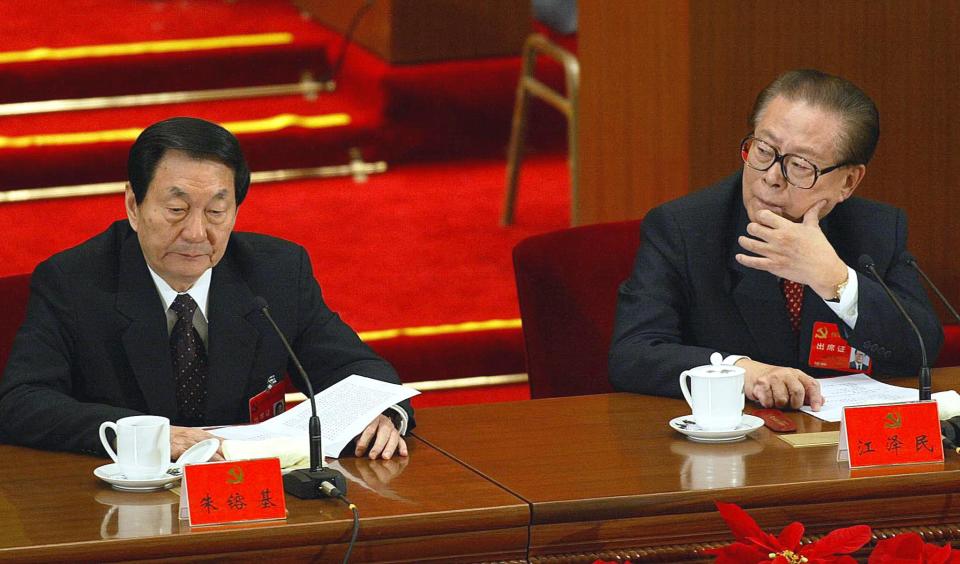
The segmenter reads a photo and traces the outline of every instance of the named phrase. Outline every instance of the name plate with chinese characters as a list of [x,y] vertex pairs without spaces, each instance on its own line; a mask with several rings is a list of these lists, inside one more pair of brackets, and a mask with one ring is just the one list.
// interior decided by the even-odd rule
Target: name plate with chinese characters
[[844,407],[841,425],[837,461],[848,461],[851,468],[907,464],[943,462],[944,456],[936,401],[917,402]]
[[251,460],[218,462],[186,465],[181,490],[181,519],[186,506],[190,526],[260,521],[286,518],[285,500],[279,458],[265,458]]

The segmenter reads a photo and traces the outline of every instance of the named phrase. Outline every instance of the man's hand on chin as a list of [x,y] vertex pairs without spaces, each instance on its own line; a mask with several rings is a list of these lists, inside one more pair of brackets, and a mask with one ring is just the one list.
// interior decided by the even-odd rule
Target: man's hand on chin
[[794,223],[768,210],[757,212],[757,222],[748,224],[747,229],[749,236],[741,236],[738,240],[741,247],[757,256],[737,254],[735,259],[744,266],[768,272],[778,277],[807,285],[825,299],[833,298],[838,284],[847,278],[846,264],[841,260],[819,226],[819,214],[826,204],[826,200],[821,200],[807,211],[801,223]]
[[389,460],[395,453],[404,457],[408,455],[407,445],[391,419],[384,415],[380,415],[364,429],[356,443],[355,456],[360,457],[366,455],[371,459],[381,458]]
[[814,411],[819,411],[824,402],[818,381],[812,377],[797,369],[770,365],[747,359],[740,359],[735,364],[745,369],[744,390],[747,399],[759,402],[765,408],[773,407],[798,409],[805,404],[810,405]]
[[[207,439],[214,438],[219,438],[199,428],[189,427],[170,426],[171,456],[172,460],[176,460],[188,449],[195,444]],[[209,461],[220,461],[224,460],[222,450],[220,448]]]

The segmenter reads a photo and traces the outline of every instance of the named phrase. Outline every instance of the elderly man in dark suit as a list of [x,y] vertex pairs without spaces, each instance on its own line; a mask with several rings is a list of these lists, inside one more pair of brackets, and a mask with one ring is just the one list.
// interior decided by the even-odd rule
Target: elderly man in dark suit
[[[0,437],[6,442],[44,448],[104,454],[97,432],[101,422],[144,413],[166,416],[171,420],[171,453],[173,457],[210,435],[198,427],[249,422],[248,400],[264,390],[271,378],[282,378],[292,368],[286,350],[255,304],[255,297],[265,297],[280,327],[296,351],[318,391],[354,373],[389,382],[400,383],[394,369],[359,340],[358,336],[325,305],[304,248],[269,236],[233,232],[238,209],[248,190],[250,174],[236,138],[219,125],[193,118],[173,118],[153,125],[142,132],[130,151],[125,202],[127,220],[118,221],[101,234],[40,264],[33,274],[27,316],[17,336],[0,387]],[[387,458],[408,453],[401,434],[413,426],[411,407],[406,402],[371,422],[356,442],[355,455]]]
[[[848,369],[849,347],[871,353],[875,374],[915,374],[922,363],[918,341],[871,274],[856,270],[860,255],[870,254],[881,277],[901,299],[923,334],[930,358],[935,358],[943,339],[942,328],[915,274],[901,258],[907,247],[906,216],[901,209],[852,196],[862,180],[879,138],[879,115],[873,102],[851,82],[815,70],[785,72],[758,95],[750,121],[753,130],[741,143],[742,170],[715,185],[651,210],[642,224],[642,241],[632,274],[620,288],[610,359],[610,378],[616,389],[661,395],[679,396],[678,376],[682,370],[709,363],[712,352],[720,352],[728,363],[744,367],[746,397],[765,405],[798,408],[805,403],[818,410],[823,401],[816,376],[836,375]],[[830,344],[848,354],[823,355],[820,338],[835,334],[844,341]]]

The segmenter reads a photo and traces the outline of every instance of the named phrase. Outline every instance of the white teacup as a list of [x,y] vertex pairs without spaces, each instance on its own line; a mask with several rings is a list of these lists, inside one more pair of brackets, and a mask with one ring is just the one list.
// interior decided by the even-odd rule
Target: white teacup
[[[745,402],[744,389],[744,368],[735,366],[704,365],[682,372],[679,378],[680,388],[691,409],[697,425],[703,430],[710,431],[732,430],[738,426],[742,419]],[[690,381],[689,388],[687,383],[688,377]]]
[[[116,423],[109,421],[102,423],[99,429],[99,436],[106,451],[117,464],[118,470],[129,479],[149,479],[163,475],[170,466],[170,423],[167,417],[146,415],[121,418]],[[116,433],[116,450],[115,452],[105,433],[109,427]]]

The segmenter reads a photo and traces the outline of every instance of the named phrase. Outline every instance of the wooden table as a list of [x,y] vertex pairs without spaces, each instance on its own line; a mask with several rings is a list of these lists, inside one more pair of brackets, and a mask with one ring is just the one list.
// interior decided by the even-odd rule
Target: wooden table
[[[79,455],[47,452],[0,445],[0,561],[55,561],[174,560],[181,559],[240,562],[291,561],[340,562],[352,529],[352,513],[336,500],[300,500],[287,495],[288,520],[260,525],[193,529],[177,519],[178,499],[171,491],[146,494],[117,492],[94,477],[92,471],[107,460]],[[350,561],[431,561],[522,560],[526,554],[530,507],[518,498],[412,437],[407,461],[372,461],[347,457],[338,462],[349,477],[349,498],[359,507],[362,521],[360,537]]]
[[[350,498],[361,508],[362,528],[352,561],[474,561],[592,562],[596,557],[677,562],[702,559],[699,548],[731,541],[731,535],[714,509],[714,500],[734,501],[750,511],[764,528],[772,531],[798,519],[815,535],[846,524],[867,523],[881,536],[909,528],[937,539],[960,537],[960,457],[950,453],[945,464],[855,473],[835,461],[835,447],[792,448],[765,428],[736,444],[692,443],[666,426],[669,419],[689,413],[684,401],[627,394],[603,395],[420,410],[408,460],[381,461],[347,458],[337,461],[348,477]],[[145,494],[115,492],[91,474],[105,459],[0,445],[0,560],[33,561],[199,560],[204,561],[341,561],[352,525],[349,510],[334,500],[301,500],[287,496],[288,520],[257,525],[191,529],[176,518],[178,499],[169,492]],[[960,367],[935,371],[935,389],[955,388],[960,382]],[[837,428],[805,415],[793,414],[801,433]]]
[[[793,448],[763,427],[742,442],[730,444],[695,444],[668,427],[669,419],[690,413],[684,401],[627,394],[612,394],[520,402],[425,409],[418,412],[417,436],[531,503],[530,561],[591,561],[599,556],[674,562],[702,558],[695,553],[709,543],[730,542],[733,537],[715,510],[714,500],[734,502],[747,509],[765,529],[778,529],[795,520],[806,524],[808,534],[823,533],[837,527],[861,523],[870,524],[880,536],[908,527],[935,537],[960,539],[960,457],[949,452],[945,464],[854,472],[836,460],[836,446]],[[800,433],[837,429],[839,424],[824,423],[804,414],[792,414]],[[934,370],[935,389],[955,388],[960,381],[960,368]],[[905,379],[894,383],[916,387],[915,380]]]

